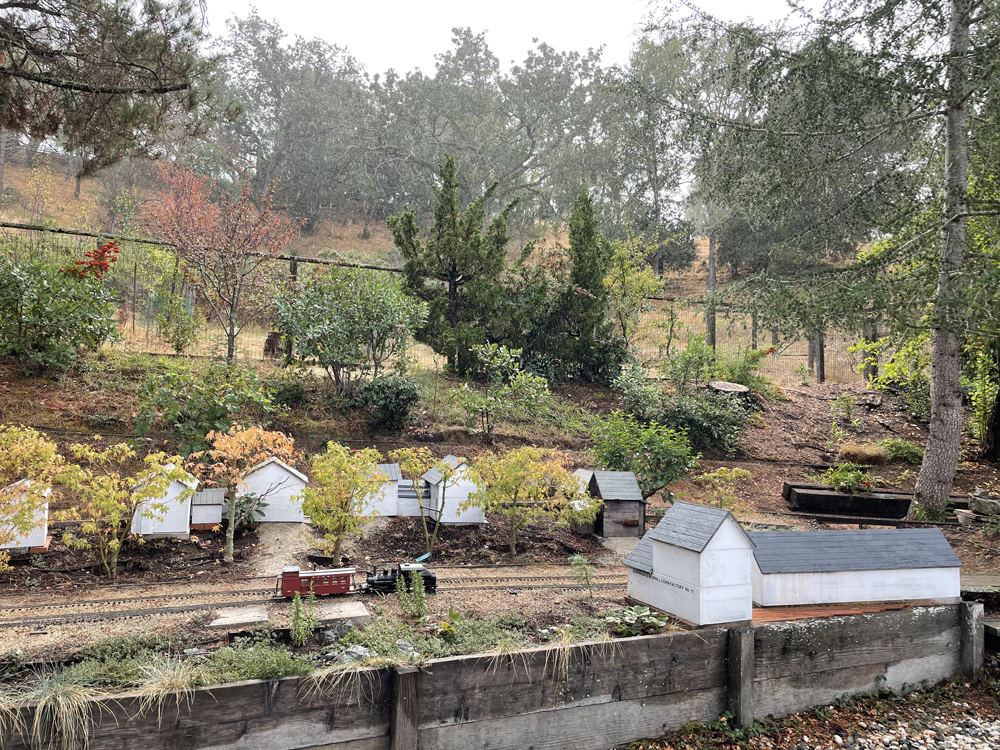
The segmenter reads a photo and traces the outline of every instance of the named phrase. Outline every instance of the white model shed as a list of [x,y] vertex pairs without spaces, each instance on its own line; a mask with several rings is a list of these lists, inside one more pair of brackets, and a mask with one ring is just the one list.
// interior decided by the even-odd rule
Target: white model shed
[[[19,552],[30,553],[43,550],[47,545],[48,502],[46,500],[36,508],[32,521],[33,525],[29,530],[21,532],[14,532],[14,536],[5,543],[0,543],[0,550],[7,552]],[[28,480],[22,480],[6,487],[6,492],[25,494],[23,486]],[[51,493],[51,488],[46,488],[41,494],[47,499]],[[4,530],[3,538],[13,530],[13,526],[6,526]]]
[[[590,482],[594,474],[593,470],[581,468],[573,471],[573,476],[577,478],[583,491],[589,493]],[[573,520],[570,524],[570,530],[574,533],[580,535],[589,535],[594,533],[595,527],[594,521],[582,522]],[[583,504],[584,500],[577,500],[573,503],[578,506]]]
[[260,511],[260,523],[302,523],[305,519],[302,508],[302,491],[308,483],[308,477],[277,458],[270,458],[249,470],[243,477],[244,484],[240,491],[239,496],[254,494],[263,499],[268,505]]
[[628,593],[633,599],[697,625],[749,621],[752,617],[752,552],[754,543],[731,513],[721,509],[679,502],[674,502],[657,526],[645,534],[625,562],[628,572]]
[[748,534],[755,544],[754,561],[753,602],[760,606],[782,606],[887,601],[932,600],[942,603],[958,601],[960,594],[960,560],[939,528],[914,529],[790,531],[786,532],[755,532]]
[[[186,540],[190,535],[191,506],[184,495],[197,488],[199,483],[197,479],[189,475],[183,482],[175,480],[171,481],[162,497],[145,501],[138,509],[133,519],[131,532],[145,537],[156,538],[168,537]],[[153,509],[154,504],[167,506],[162,511]],[[149,517],[143,514],[151,511],[157,517]]]
[[[420,517],[421,514],[420,507],[416,492],[411,481],[406,479],[401,479],[397,484],[397,515],[400,517]],[[424,492],[424,503],[426,499],[427,492],[425,487]],[[421,485],[425,484],[421,481]]]
[[208,488],[195,494],[191,502],[191,530],[209,530],[222,524],[223,509],[226,504],[226,491],[222,488]]
[[[447,524],[478,524],[486,522],[483,509],[474,507],[461,512],[458,511],[459,505],[467,500],[469,496],[477,490],[476,485],[467,476],[466,469],[468,468],[466,462],[453,455],[448,455],[442,460],[457,470],[449,481],[444,493],[444,508],[440,523]],[[441,510],[441,504],[443,477],[437,470],[432,468],[421,477],[429,488],[429,497],[425,498],[430,516],[436,520]]]
[[399,515],[399,485],[401,478],[400,468],[399,464],[393,463],[389,464],[377,464],[377,470],[384,480],[382,486],[369,499],[363,512],[365,516],[374,515],[386,517],[393,517]]

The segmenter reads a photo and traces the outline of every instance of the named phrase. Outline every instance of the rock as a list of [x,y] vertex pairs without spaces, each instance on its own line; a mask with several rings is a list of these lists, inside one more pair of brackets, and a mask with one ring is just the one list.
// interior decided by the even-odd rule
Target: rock
[[220,616],[208,624],[208,628],[215,629],[233,629],[249,627],[268,622],[268,612],[264,606],[252,606],[220,610]]
[[353,623],[349,621],[345,621],[329,627],[324,628],[319,631],[320,642],[327,645],[334,644],[340,641],[341,638],[353,629]]
[[1000,515],[1000,499],[973,494],[969,500],[969,507],[971,511],[979,515],[984,515],[991,516]]
[[407,660],[414,661],[419,659],[420,655],[411,642],[404,639],[397,639],[395,642],[397,646],[400,656]]
[[370,650],[363,646],[357,645],[351,647],[337,657],[337,664],[347,665],[358,662],[370,656]]
[[842,738],[838,735],[834,735],[833,740],[833,741],[837,746],[841,746],[844,742]]
[[318,624],[322,626],[331,627],[342,626],[345,622],[355,626],[366,623],[370,620],[370,615],[362,602],[349,600],[331,600],[318,605],[316,612]]
[[186,656],[195,656],[206,655],[210,652],[204,649],[196,648],[190,648],[188,649],[184,649],[182,653]]

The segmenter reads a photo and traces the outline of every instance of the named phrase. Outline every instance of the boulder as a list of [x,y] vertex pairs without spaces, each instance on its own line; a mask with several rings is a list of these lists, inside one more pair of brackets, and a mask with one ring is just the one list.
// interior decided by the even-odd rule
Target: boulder
[[972,512],[979,515],[995,516],[1000,514],[1000,499],[978,494],[972,494],[969,500],[969,507]]

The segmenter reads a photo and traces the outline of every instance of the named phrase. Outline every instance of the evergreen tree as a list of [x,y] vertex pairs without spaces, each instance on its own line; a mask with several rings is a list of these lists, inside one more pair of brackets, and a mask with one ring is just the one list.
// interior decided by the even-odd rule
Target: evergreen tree
[[465,374],[476,362],[470,348],[487,342],[486,327],[502,293],[501,275],[504,270],[507,245],[509,241],[508,218],[517,201],[510,203],[486,225],[486,209],[497,188],[496,182],[463,210],[460,204],[456,161],[448,155],[440,168],[440,187],[435,188],[436,201],[428,240],[422,243],[419,238],[420,229],[415,212],[407,205],[400,216],[390,217],[387,222],[396,246],[403,256],[405,285],[410,292],[428,303],[429,311],[426,325],[418,332],[417,339],[431,346],[436,353],[446,356],[449,363],[458,373]]
[[567,353],[578,367],[580,379],[587,381],[594,380],[608,382],[617,375],[621,365],[620,359],[614,356],[613,329],[606,319],[608,295],[604,280],[610,270],[611,246],[598,229],[598,219],[590,192],[585,188],[575,200],[569,224],[569,252],[572,262],[569,284],[564,293],[563,305],[568,323],[567,327],[571,344]]

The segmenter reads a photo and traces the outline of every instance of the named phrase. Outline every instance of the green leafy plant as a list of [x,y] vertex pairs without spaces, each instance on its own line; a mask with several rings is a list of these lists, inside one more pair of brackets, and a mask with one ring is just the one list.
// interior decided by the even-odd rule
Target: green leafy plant
[[549,394],[546,379],[522,370],[520,364],[521,349],[509,350],[503,346],[489,344],[472,349],[480,362],[479,373],[484,381],[484,386],[480,388],[465,382],[455,394],[456,400],[472,421],[478,421],[486,444],[492,444],[496,425],[498,420],[520,414],[529,414],[537,410],[540,400]]
[[354,382],[378,378],[392,360],[405,352],[412,336],[427,320],[427,307],[425,303],[404,293],[401,285],[390,275],[365,269],[336,269],[326,276],[306,285],[294,295],[279,300],[277,304],[279,326],[294,342],[295,355],[300,362],[323,368],[340,394],[349,394]]
[[263,496],[259,496],[255,493],[248,493],[237,496],[235,504],[234,527],[235,533],[241,535],[248,533],[254,530],[260,520],[265,514],[264,509],[269,505]]
[[718,507],[728,510],[736,509],[740,500],[735,491],[735,485],[738,481],[752,479],[752,474],[748,471],[737,468],[721,467],[712,472],[702,474],[694,478],[695,482],[706,488]]
[[570,556],[569,560],[574,580],[580,585],[586,586],[589,594],[589,598],[593,601],[593,580],[596,570],[589,562],[588,558],[581,554]]
[[737,452],[740,437],[749,422],[750,412],[739,399],[727,394],[704,390],[693,393],[679,393],[663,402],[657,416],[657,421],[665,426],[685,433],[693,449],[700,451],[719,451],[731,456]]
[[805,363],[799,362],[792,371],[798,377],[800,385],[807,386],[811,384],[811,380],[810,379],[811,373]]
[[170,296],[160,301],[156,317],[158,327],[162,336],[171,346],[176,354],[181,354],[196,341],[199,333],[205,325],[204,320],[190,302],[184,297]]
[[270,393],[264,386],[254,368],[230,366],[220,363],[212,363],[202,370],[185,368],[150,374],[139,391],[139,417],[135,424],[138,434],[146,434],[156,425],[169,426],[182,441],[182,452],[188,453],[205,448],[208,432],[227,432],[234,425],[266,424],[275,409]]
[[697,459],[685,433],[654,422],[645,424],[615,411],[598,425],[594,450],[598,464],[607,469],[635,472],[644,498],[648,498],[671,483],[683,477],[697,465]]
[[324,534],[324,548],[332,556],[334,566],[339,565],[343,543],[351,534],[356,534],[373,517],[366,507],[386,480],[376,471],[380,455],[374,447],[353,452],[341,444],[330,441],[325,452],[313,457],[311,482],[302,491],[302,511],[311,518],[314,526]]
[[412,409],[419,401],[419,394],[416,381],[404,375],[389,375],[379,377],[366,384],[363,391],[363,398],[366,409],[366,418],[369,423],[381,432],[387,433],[397,431],[409,425],[412,419],[411,414]]
[[875,486],[874,482],[860,466],[846,461],[829,468],[820,477],[822,482],[832,486],[836,491],[853,494],[859,491],[868,491]]
[[315,595],[310,591],[308,601],[304,604],[299,592],[295,592],[293,600],[291,619],[290,638],[294,646],[301,648],[312,638],[318,623],[318,618],[315,611],[316,607]]
[[0,257],[0,273],[5,281],[0,287],[0,356],[12,359],[24,373],[29,374],[50,370],[63,371],[75,364],[80,348],[95,350],[105,342],[115,340],[117,332],[112,290],[92,274],[69,273],[53,266],[34,261],[15,261]]
[[401,607],[406,614],[416,619],[425,617],[428,612],[428,607],[425,588],[422,574],[418,571],[411,574],[408,587],[407,578],[401,574],[396,578],[396,592]]
[[458,634],[458,626],[461,622],[462,618],[459,612],[450,606],[447,619],[439,622],[437,626],[437,634],[446,641],[450,642],[454,642]]
[[604,621],[616,634],[622,637],[628,637],[658,632],[668,625],[669,620],[654,613],[647,606],[634,606],[625,608],[620,612],[613,612],[605,615]]
[[920,464],[923,459],[923,451],[920,447],[909,441],[903,439],[893,438],[880,440],[878,444],[884,448],[887,452],[890,461],[911,464],[915,465]]

